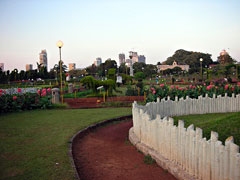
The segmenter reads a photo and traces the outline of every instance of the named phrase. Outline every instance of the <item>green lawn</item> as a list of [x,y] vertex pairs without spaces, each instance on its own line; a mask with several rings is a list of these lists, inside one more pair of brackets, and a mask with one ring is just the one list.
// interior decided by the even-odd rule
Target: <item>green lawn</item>
[[74,171],[71,166],[70,160],[68,155],[69,147],[69,141],[72,136],[80,130],[92,124],[108,119],[131,114],[131,108],[112,108],[104,109],[65,110],[43,110],[29,111],[4,115],[0,115],[0,179],[13,180],[11,179],[22,180],[37,180],[41,179],[46,180],[69,180],[74,179]]
[[218,132],[219,136],[219,140],[220,140],[224,143],[226,139],[230,136],[234,136],[234,142],[239,145],[240,145],[240,112],[235,112],[237,113],[222,113],[214,114],[194,115],[182,116],[174,117],[175,123],[176,124],[179,119],[184,120],[185,122],[185,127],[187,127],[192,124],[196,127],[202,128],[203,130],[203,136],[208,138],[209,140],[211,131],[213,131]]

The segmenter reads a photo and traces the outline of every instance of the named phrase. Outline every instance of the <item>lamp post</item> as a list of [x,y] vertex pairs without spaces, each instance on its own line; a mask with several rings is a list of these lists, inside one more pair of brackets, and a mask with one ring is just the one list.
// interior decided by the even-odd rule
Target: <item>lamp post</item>
[[63,105],[63,97],[62,82],[62,66],[61,53],[61,49],[63,46],[63,42],[62,41],[58,41],[57,44],[57,45],[59,48],[60,59],[59,63],[60,69],[60,79],[61,87],[60,85],[61,89],[60,92],[61,90],[61,102]]
[[201,79],[203,82],[203,78],[202,65],[203,59],[201,57],[200,60],[200,65],[201,71],[200,69],[201,73]]

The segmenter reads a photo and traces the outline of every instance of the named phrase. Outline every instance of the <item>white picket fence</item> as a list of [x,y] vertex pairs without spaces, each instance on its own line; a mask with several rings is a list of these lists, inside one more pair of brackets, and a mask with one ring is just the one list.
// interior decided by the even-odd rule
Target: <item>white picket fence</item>
[[162,99],[160,103],[159,99],[158,102],[147,103],[146,106],[141,107],[144,111],[148,111],[149,115],[154,118],[157,115],[155,114],[159,114],[163,117],[168,116],[177,116],[193,114],[219,113],[228,112],[236,112],[240,111],[240,94],[231,96],[233,97],[228,97],[226,93],[224,97],[223,97],[219,95],[216,99],[215,94],[214,93],[213,98],[211,98],[206,95],[206,97],[199,96],[198,99],[193,99],[186,97],[186,99],[182,98],[178,100],[176,96],[175,101],[170,100],[170,97],[167,98],[167,100]]
[[164,116],[192,114],[199,114],[215,112],[228,112],[239,111],[240,101],[239,94],[236,97],[200,98],[196,100],[192,99],[181,100],[177,102],[169,100],[155,103],[149,103],[145,106],[140,106],[135,103],[133,105],[133,131],[140,143],[144,144],[161,154],[162,156],[181,167],[186,172],[194,178],[202,180],[240,180],[240,160],[239,145],[234,144],[233,137],[227,138],[224,145],[218,139],[218,133],[212,131],[210,141],[202,137],[202,129],[198,128],[195,131],[193,125],[191,125],[187,128],[184,127],[184,122],[180,120],[177,127],[174,124],[172,118],[166,117],[162,119],[160,118]]

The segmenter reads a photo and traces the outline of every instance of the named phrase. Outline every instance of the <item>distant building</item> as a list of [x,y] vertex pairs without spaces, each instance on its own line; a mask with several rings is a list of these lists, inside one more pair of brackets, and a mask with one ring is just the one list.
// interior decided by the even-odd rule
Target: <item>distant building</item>
[[98,65],[102,64],[102,59],[100,57],[96,58],[96,60],[94,62],[95,66],[100,66]]
[[124,63],[125,63],[125,54],[124,53],[120,53],[119,56],[119,65],[120,65]]
[[143,55],[139,55],[138,58],[138,62],[141,63],[145,63],[146,65],[146,57]]
[[133,64],[131,59],[126,59],[126,65],[127,67],[131,67]]
[[2,71],[3,73],[4,69],[4,63],[0,63],[0,68]]
[[46,69],[48,64],[47,61],[47,54],[46,50],[42,50],[40,54],[39,53],[40,57],[39,56],[40,60],[40,64],[42,67],[46,67]]
[[74,63],[69,63],[69,71],[77,69],[76,68],[76,64]]
[[137,52],[130,51],[129,53],[131,57],[132,55],[131,60],[132,58],[132,64],[135,64],[133,63],[138,62],[138,56]]
[[33,65],[31,64],[26,64],[26,71],[34,70],[33,69]]
[[158,71],[158,72],[163,71],[167,69],[172,69],[176,67],[180,67],[183,71],[187,71],[188,73],[189,69],[189,65],[178,65],[176,61],[174,61],[172,65],[157,65]]

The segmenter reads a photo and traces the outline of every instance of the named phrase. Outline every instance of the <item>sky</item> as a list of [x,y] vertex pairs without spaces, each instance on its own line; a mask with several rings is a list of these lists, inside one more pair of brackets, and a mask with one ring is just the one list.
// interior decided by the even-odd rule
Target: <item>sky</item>
[[25,70],[25,64],[33,64],[34,70],[36,67],[36,62],[39,62],[39,54],[42,49],[46,49],[48,56],[48,71],[59,61],[59,51],[56,45],[58,40],[62,40],[64,44],[62,48],[62,59],[65,64],[76,63],[77,68],[83,68],[91,65],[97,57],[101,57],[103,61],[109,58],[116,60],[118,62],[118,53],[124,53],[127,57],[129,51],[135,51],[146,56],[146,60],[148,64],[156,64],[165,61],[168,57],[173,55],[176,50],[181,49],[212,54],[212,58],[215,62],[217,57],[223,49],[227,50],[232,57],[240,62],[240,0],[49,0],[0,0],[0,63],[4,63],[4,70],[11,70],[15,68],[21,70]]

